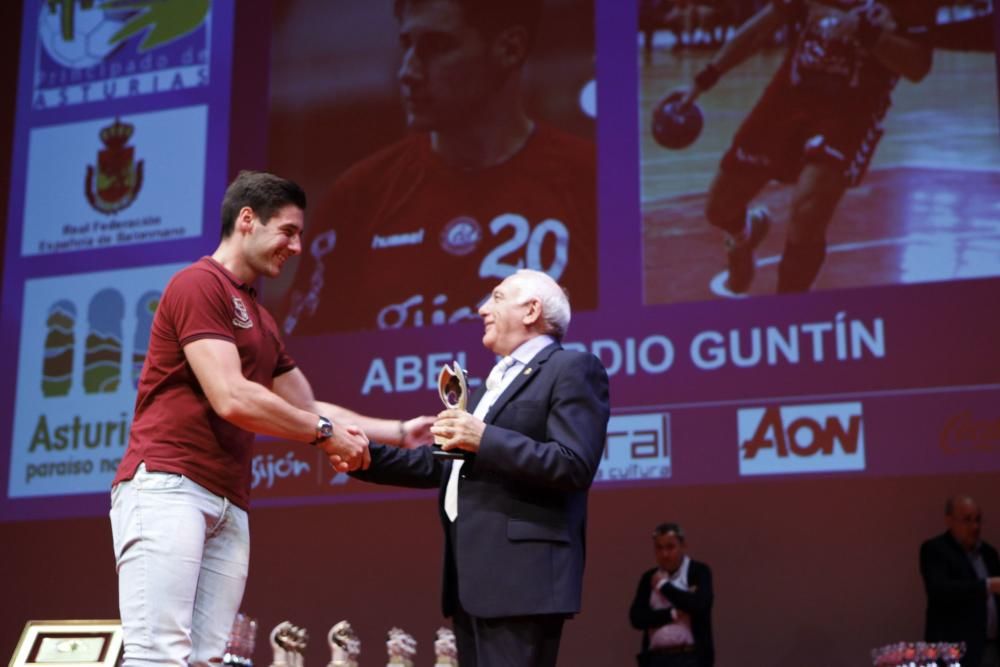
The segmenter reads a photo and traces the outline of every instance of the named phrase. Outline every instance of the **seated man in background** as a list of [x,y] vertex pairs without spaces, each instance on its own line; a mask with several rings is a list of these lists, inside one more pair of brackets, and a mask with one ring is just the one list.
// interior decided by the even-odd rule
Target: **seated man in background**
[[685,535],[680,525],[673,523],[662,523],[655,528],[653,534],[654,552],[657,566],[642,574],[630,611],[630,621],[633,627],[643,631],[641,651],[638,657],[641,667],[711,667],[714,663],[714,650],[711,626],[711,610],[714,599],[711,570],[706,564],[693,560],[686,555]]
[[946,532],[923,543],[920,550],[920,569],[927,595],[925,640],[930,641],[965,642],[966,652],[961,664],[971,667],[1000,667],[998,655],[998,610],[1000,606],[1000,559],[995,548],[981,539],[982,513],[977,503],[969,495],[960,495],[948,499],[945,506]]

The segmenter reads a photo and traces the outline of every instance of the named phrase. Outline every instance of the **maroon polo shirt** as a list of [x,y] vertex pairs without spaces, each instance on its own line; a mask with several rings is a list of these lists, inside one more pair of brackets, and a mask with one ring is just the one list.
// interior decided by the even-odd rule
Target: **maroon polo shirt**
[[208,256],[174,274],[163,294],[153,319],[148,352],[139,382],[136,404],[128,446],[112,484],[131,479],[140,463],[145,462],[147,470],[181,474],[246,510],[249,502],[253,434],[219,417],[213,410],[184,355],[183,345],[206,337],[230,341],[238,348],[244,377],[271,389],[275,377],[293,369],[296,364],[287,354],[272,316],[257,302],[255,290]]

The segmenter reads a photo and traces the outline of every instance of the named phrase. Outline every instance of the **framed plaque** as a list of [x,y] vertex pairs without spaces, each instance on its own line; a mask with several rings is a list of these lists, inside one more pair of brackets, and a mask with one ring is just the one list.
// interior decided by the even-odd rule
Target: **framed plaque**
[[113,667],[119,663],[122,650],[122,630],[119,620],[52,620],[52,621],[27,621],[8,667],[40,667],[54,665],[61,667]]

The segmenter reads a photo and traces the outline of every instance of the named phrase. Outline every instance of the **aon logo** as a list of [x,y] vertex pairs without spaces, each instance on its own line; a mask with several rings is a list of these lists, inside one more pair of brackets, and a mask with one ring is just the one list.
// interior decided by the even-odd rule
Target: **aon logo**
[[862,404],[857,402],[742,409],[738,411],[739,461],[741,475],[863,470],[865,466]]

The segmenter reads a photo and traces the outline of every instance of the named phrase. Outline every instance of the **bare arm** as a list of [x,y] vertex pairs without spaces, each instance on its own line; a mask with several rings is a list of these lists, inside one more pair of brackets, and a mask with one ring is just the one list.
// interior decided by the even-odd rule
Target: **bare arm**
[[781,25],[785,18],[770,2],[766,5],[737,29],[730,40],[723,45],[711,61],[723,73],[727,72],[747,59],[762,47],[766,38],[772,34]]
[[316,401],[316,405],[326,414],[334,415],[333,419],[339,419],[359,425],[371,439],[382,443],[411,448],[429,443],[432,439],[430,432],[430,426],[435,420],[435,416],[420,416],[407,420],[387,419],[365,416],[338,405]]
[[[203,338],[184,345],[185,356],[209,402],[216,414],[239,427],[252,432],[309,443],[315,439],[318,414],[288,401],[279,394],[243,377],[238,350],[232,342],[213,338]],[[368,461],[367,439],[357,431],[352,432],[340,424],[335,424],[334,436],[321,444],[327,454],[340,456],[339,460],[332,462],[340,471],[354,470]],[[276,378],[275,389],[280,383]]]
[[405,421],[394,419],[383,419],[365,416],[338,405],[316,400],[310,384],[302,371],[296,368],[275,378],[275,392],[292,404],[305,410],[326,416],[336,424],[349,424],[358,428],[366,434],[368,438],[385,443],[410,448],[429,442],[431,438],[429,427],[435,418],[429,416],[413,418]]
[[[870,53],[887,68],[913,82],[919,82],[928,74],[932,66],[933,50],[929,44],[896,32],[897,24],[889,9],[880,3],[876,3],[862,11],[855,14],[860,25],[867,21],[872,43],[868,46]],[[933,24],[933,16],[927,16],[923,24]],[[860,29],[859,36],[864,34],[864,28]]]
[[[709,64],[698,76],[686,96],[685,103],[693,102],[698,96],[714,85],[714,80],[743,62],[761,48],[766,38],[772,34],[786,18],[769,2],[735,31],[732,38],[721,47]],[[707,77],[704,72],[713,72]]]
[[311,442],[315,437],[317,414],[295,406],[260,384],[243,377],[238,350],[233,342],[212,338],[203,338],[184,345],[184,353],[200,385],[213,409],[220,417],[248,431],[303,442]]
[[929,73],[932,63],[932,47],[921,45],[896,34],[883,32],[879,38],[872,52],[887,68],[913,82],[919,82]]

